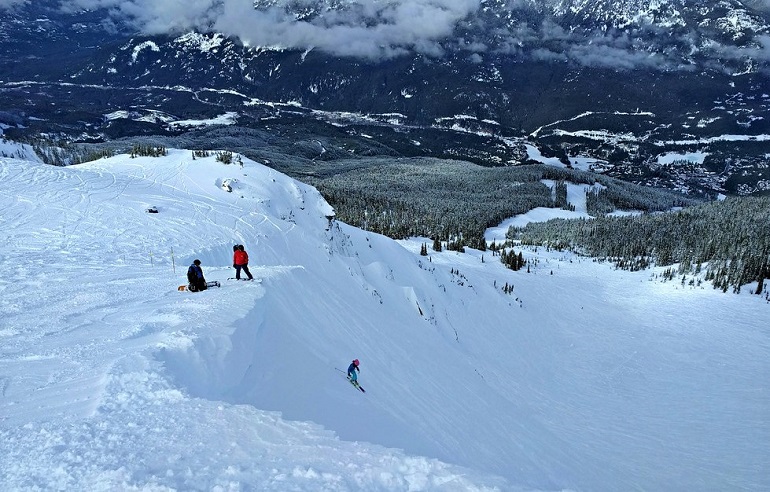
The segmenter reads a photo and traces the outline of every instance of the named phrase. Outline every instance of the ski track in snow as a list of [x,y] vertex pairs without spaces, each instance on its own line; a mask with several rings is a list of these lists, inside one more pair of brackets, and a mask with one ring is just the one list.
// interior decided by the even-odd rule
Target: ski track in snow
[[[731,294],[651,279],[652,271],[630,273],[564,253],[524,249],[532,273],[510,272],[487,252],[418,254],[423,238],[398,242],[325,219],[332,211],[315,190],[244,158],[244,168],[174,150],[161,159],[117,157],[65,168],[0,158],[0,473],[1,490],[608,490],[768,490],[770,482],[764,467],[770,462],[768,305],[759,296]],[[201,258],[207,280],[220,280],[222,287],[195,294],[177,291],[193,258]],[[232,281],[231,245],[245,243],[257,283]],[[501,240],[508,224],[539,220],[565,211],[537,210],[488,231],[487,238]],[[353,357],[361,359],[362,395],[339,375]],[[583,186],[569,185],[568,194],[579,215],[585,215]],[[220,188],[224,179],[232,180],[232,194]],[[515,287],[511,295],[501,292],[504,282]]]

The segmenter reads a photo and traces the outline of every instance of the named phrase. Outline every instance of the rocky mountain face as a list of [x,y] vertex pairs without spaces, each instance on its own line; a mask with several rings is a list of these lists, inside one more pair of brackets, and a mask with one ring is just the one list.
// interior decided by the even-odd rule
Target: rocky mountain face
[[[234,113],[238,126],[303,128],[301,138],[324,141],[331,151],[324,158],[351,154],[351,141],[367,142],[368,154],[456,156],[486,165],[512,165],[530,161],[533,148],[568,165],[586,161],[589,168],[634,181],[698,192],[759,193],[770,189],[770,120],[770,7],[762,1],[621,0],[468,0],[379,4],[341,1],[256,0],[254,8],[235,17],[223,1],[219,10],[201,11],[201,26],[152,30],[145,19],[96,8],[85,10],[90,1],[63,2],[45,1],[15,4],[0,26],[0,97],[5,134],[43,132],[89,141],[153,134],[180,134],[189,128],[178,122]],[[249,22],[263,29],[247,29]]]

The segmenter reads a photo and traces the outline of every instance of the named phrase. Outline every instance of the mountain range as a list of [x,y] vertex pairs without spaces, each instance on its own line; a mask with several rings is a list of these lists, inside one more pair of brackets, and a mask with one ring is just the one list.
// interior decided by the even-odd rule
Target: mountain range
[[375,143],[388,155],[454,157],[492,166],[520,164],[532,159],[529,145],[569,166],[574,157],[592,158],[592,170],[632,181],[694,193],[755,194],[770,190],[768,106],[770,102],[770,7],[763,1],[628,0],[624,1],[458,0],[395,2],[297,1],[199,2],[191,6],[176,2],[70,0],[31,2],[5,0],[0,6],[8,14],[0,26],[1,122],[12,137],[47,134],[87,143],[144,135],[178,135],[190,129],[173,123],[233,113],[238,126],[262,130],[277,126],[293,127],[304,140],[319,140],[344,152],[348,141]]

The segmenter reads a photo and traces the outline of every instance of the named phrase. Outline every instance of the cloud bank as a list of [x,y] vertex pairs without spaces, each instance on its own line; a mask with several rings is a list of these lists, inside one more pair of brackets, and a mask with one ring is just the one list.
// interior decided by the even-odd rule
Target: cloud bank
[[9,10],[21,6],[22,4],[26,4],[30,0],[0,0],[0,10]]
[[[451,35],[459,21],[479,9],[480,0],[416,0],[385,2],[378,0],[359,0],[347,7],[332,9],[326,1],[278,0],[263,8],[255,9],[253,0],[67,0],[61,2],[63,9],[70,12],[85,9],[107,9],[111,16],[129,24],[146,34],[165,34],[192,29],[217,31],[239,38],[244,44],[305,49],[311,47],[339,55],[371,58],[388,57],[411,51],[440,55],[442,51],[439,41]],[[324,13],[298,18],[297,11]]]
[[[201,32],[220,32],[251,46],[294,49],[316,49],[335,55],[377,60],[414,52],[440,58],[447,51],[463,50],[476,63],[482,63],[485,55],[500,55],[566,62],[624,70],[638,68],[690,70],[701,64],[732,64],[734,68],[747,63],[767,64],[770,60],[767,34],[762,32],[752,35],[746,30],[750,39],[740,47],[712,37],[697,25],[669,27],[646,23],[627,29],[615,29],[602,25],[595,28],[570,26],[566,28],[545,12],[562,4],[560,0],[509,0],[505,7],[494,11],[481,4],[482,0],[315,0],[256,0],[236,0],[50,0],[66,12],[73,13],[87,9],[104,11],[111,22],[132,28],[145,35],[173,35],[195,30]],[[770,12],[770,0],[746,0],[745,4],[759,12]],[[0,0],[0,8],[18,6],[29,0]],[[748,26],[756,17],[741,13],[740,20]],[[519,20],[502,25],[499,17]],[[629,0],[621,0],[619,4],[631,5]]]

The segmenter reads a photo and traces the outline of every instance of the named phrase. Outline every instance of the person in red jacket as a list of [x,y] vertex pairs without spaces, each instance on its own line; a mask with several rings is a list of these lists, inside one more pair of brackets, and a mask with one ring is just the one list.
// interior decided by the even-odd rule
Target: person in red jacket
[[236,270],[236,280],[240,280],[240,275],[241,269],[247,275],[249,280],[253,280],[253,277],[248,268],[248,255],[245,250],[243,245],[236,245],[232,247],[234,252],[233,257],[233,266]]

